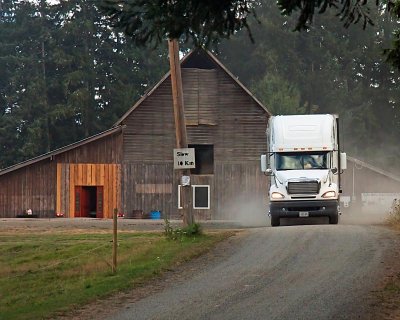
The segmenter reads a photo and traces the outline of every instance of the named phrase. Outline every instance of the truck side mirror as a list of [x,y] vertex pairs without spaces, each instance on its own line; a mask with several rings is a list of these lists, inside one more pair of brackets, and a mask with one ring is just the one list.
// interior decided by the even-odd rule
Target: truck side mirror
[[261,170],[265,175],[269,176],[273,175],[273,172],[271,168],[268,168],[267,155],[261,155]]
[[267,172],[267,155],[263,154],[262,156],[261,154],[261,171],[263,172]]
[[340,158],[341,170],[346,170],[347,168],[347,154],[345,153],[340,153]]

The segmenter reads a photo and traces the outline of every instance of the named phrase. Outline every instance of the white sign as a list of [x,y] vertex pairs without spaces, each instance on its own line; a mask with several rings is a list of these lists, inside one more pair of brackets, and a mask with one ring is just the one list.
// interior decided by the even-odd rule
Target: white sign
[[174,149],[174,169],[188,169],[195,168],[195,149],[193,148],[181,148],[179,149]]
[[182,176],[181,179],[181,185],[184,186],[190,186],[190,176]]

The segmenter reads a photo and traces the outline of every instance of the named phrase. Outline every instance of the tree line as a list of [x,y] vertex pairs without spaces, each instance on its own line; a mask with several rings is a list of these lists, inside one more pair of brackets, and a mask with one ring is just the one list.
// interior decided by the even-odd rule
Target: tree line
[[[54,2],[41,1],[0,0],[0,167],[5,167],[84,138],[109,128],[147,89],[158,81],[168,68],[166,43],[159,46],[138,47],[131,38],[110,27],[110,22],[99,9],[96,1],[74,0]],[[276,4],[264,0],[254,2],[252,9],[258,19],[248,20],[244,29],[233,27],[230,40],[208,37],[209,42],[215,43],[214,54],[275,114],[314,113],[338,113],[341,119],[344,146],[348,153],[384,168],[400,172],[398,141],[400,137],[399,72],[384,61],[383,50],[391,46],[391,37],[397,22],[383,10],[371,11],[370,17],[374,24],[365,30],[358,25],[343,29],[334,13],[328,12],[323,17],[316,15],[308,29],[302,32],[292,32],[298,22],[294,17],[283,16]],[[181,47],[185,52],[193,46],[187,40]],[[254,43],[248,38],[249,29]]]
[[93,1],[83,0],[61,1],[57,3],[42,0],[38,1],[0,0],[0,169],[47,152],[92,135],[111,127],[147,88],[163,75],[168,69],[166,48],[152,49],[137,48],[123,34],[112,31]]
[[400,174],[400,147],[400,81],[398,69],[387,62],[383,51],[391,47],[393,32],[397,27],[397,20],[384,10],[371,10],[370,17],[375,24],[364,29],[361,24],[345,28],[340,24],[334,12],[328,12],[321,16],[315,16],[313,22],[306,31],[292,32],[298,22],[296,17],[284,17],[274,3],[263,1],[263,5],[257,8],[256,12],[259,22],[254,21],[249,24],[256,43],[252,44],[244,30],[228,41],[223,41],[219,48],[221,60],[267,107],[273,114],[336,113],[340,118],[342,142],[347,153],[379,167]]

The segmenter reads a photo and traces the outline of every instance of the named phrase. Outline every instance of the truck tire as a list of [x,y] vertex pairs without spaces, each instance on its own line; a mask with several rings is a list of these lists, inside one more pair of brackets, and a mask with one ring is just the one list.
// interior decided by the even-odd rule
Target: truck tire
[[280,226],[280,217],[278,216],[271,216],[271,226],[273,227]]
[[329,216],[329,224],[338,224],[339,216],[337,212],[335,215],[331,216]]

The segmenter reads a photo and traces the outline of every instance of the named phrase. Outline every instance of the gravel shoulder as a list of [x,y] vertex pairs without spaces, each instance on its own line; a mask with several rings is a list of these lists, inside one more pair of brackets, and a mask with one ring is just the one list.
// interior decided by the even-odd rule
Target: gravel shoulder
[[[39,219],[40,218],[0,218],[0,232],[12,232],[16,231],[27,232],[31,231],[50,232],[77,232],[81,231],[90,232],[112,232],[113,224],[112,219],[77,218],[73,219],[63,218]],[[129,219],[119,218],[117,223],[119,231],[164,231],[164,220],[157,219],[153,220],[149,219]],[[239,223],[228,221],[204,221],[200,223],[207,229],[234,229],[240,227]],[[182,227],[182,220],[171,220],[170,222],[172,227]]]

